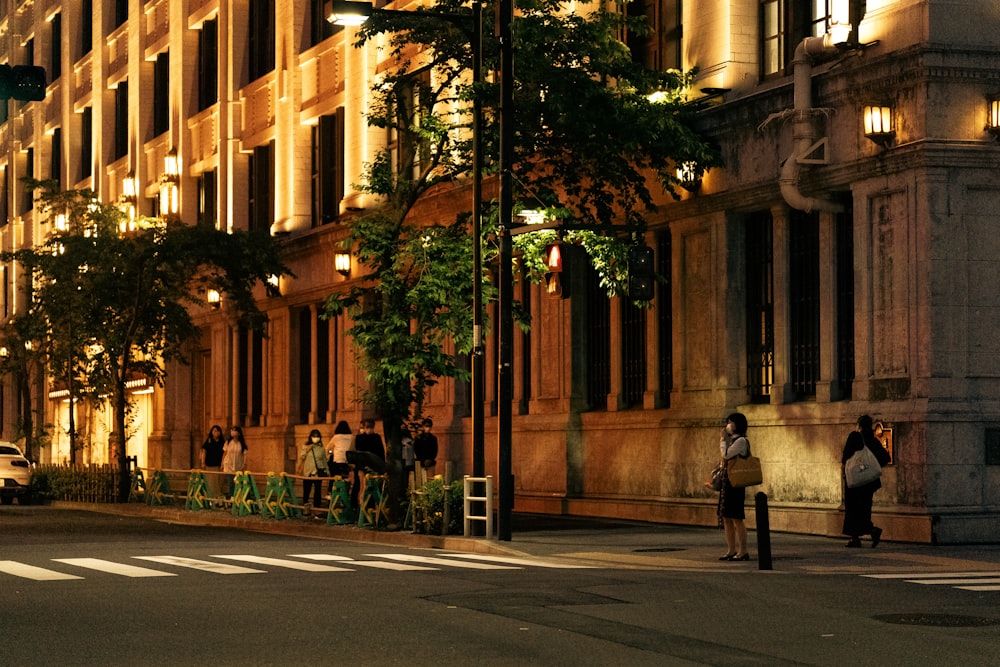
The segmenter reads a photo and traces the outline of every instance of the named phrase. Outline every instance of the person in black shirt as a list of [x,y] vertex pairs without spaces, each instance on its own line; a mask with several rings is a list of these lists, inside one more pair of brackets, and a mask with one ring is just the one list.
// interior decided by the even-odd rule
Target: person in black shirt
[[206,478],[207,492],[210,497],[215,498],[219,497],[221,493],[221,478],[220,474],[225,445],[226,441],[220,426],[213,424],[202,446],[200,454],[200,468],[207,471]]
[[355,451],[354,462],[354,476],[351,494],[352,509],[357,510],[359,506],[359,497],[365,488],[365,470],[369,469],[379,472],[384,472],[385,454],[385,448],[381,435],[375,432],[375,419],[366,418],[361,421],[358,433],[355,437]]
[[415,438],[413,444],[415,457],[420,463],[424,479],[432,479],[435,475],[436,460],[438,453],[438,441],[435,435],[431,431],[434,422],[429,418],[424,418],[421,424],[421,431]]

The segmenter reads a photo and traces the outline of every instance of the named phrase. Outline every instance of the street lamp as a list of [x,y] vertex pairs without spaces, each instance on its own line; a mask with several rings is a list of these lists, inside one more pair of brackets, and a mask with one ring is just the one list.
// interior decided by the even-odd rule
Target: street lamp
[[[473,432],[473,477],[485,476],[485,434],[484,430],[485,378],[485,355],[483,326],[482,285],[482,155],[481,144],[482,104],[478,95],[473,95],[473,195],[472,218],[473,254],[473,334],[471,415]],[[477,89],[482,80],[482,10],[480,0],[472,1],[472,15],[377,9],[371,3],[345,0],[331,0],[326,4],[328,21],[337,25],[354,26],[362,25],[374,12],[397,15],[426,16],[445,20],[467,32],[471,42],[473,63],[473,84]],[[468,21],[471,17],[472,23],[470,34]]]

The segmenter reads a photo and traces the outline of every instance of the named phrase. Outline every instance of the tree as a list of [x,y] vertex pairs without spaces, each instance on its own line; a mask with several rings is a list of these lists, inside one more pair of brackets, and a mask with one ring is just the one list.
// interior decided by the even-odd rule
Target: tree
[[[185,344],[198,333],[190,309],[205,302],[205,293],[212,288],[224,295],[234,318],[249,329],[261,329],[267,318],[257,307],[253,291],[259,283],[270,293],[275,292],[267,277],[290,273],[280,260],[276,244],[267,233],[226,232],[184,224],[177,220],[149,219],[129,220],[118,207],[98,202],[91,191],[57,191],[50,182],[33,182],[44,210],[53,219],[66,220],[39,246],[4,254],[4,259],[18,261],[29,271],[34,288],[30,308],[44,320],[50,375],[89,397],[109,396],[112,405],[116,456],[120,470],[127,470],[127,428],[130,403],[128,382],[139,378],[161,386],[166,375],[166,361],[185,360]],[[120,475],[119,501],[127,501],[130,479]]]
[[[425,193],[471,176],[471,99],[479,97],[485,112],[482,135],[484,155],[498,155],[498,77],[474,87],[468,71],[471,15],[461,0],[440,0],[432,7],[404,13],[376,12],[358,32],[356,47],[383,35],[393,66],[377,77],[368,116],[369,125],[386,129],[393,142],[368,165],[362,189],[383,198],[382,208],[349,221],[349,245],[368,273],[348,293],[331,295],[326,306],[330,315],[349,309],[354,325],[349,329],[372,387],[363,397],[383,417],[391,457],[399,458],[398,424],[412,412],[420,415],[425,388],[442,376],[466,376],[454,355],[466,355],[471,349],[471,245],[468,214],[422,226],[409,214]],[[572,231],[566,238],[585,246],[609,293],[621,293],[625,285],[625,245],[618,236],[638,237],[645,227],[645,217],[654,207],[653,182],[672,192],[678,163],[694,163],[703,171],[719,163],[718,155],[693,129],[698,104],[685,99],[692,73],[650,71],[636,63],[618,36],[626,29],[640,34],[649,30],[644,18],[631,18],[598,2],[570,12],[558,0],[523,0],[513,27],[515,55],[514,168],[517,208],[542,208]],[[542,272],[542,251],[555,232],[526,234],[520,247],[526,267],[537,276]],[[489,72],[498,70],[499,47],[494,37],[492,8],[484,7],[484,65]],[[470,18],[467,29],[460,17],[442,21],[440,14]],[[454,353],[445,353],[444,341],[451,339]]]
[[8,319],[3,328],[3,345],[0,349],[0,373],[10,375],[13,379],[18,407],[17,428],[20,437],[24,437],[24,454],[26,458],[34,460],[34,445],[37,438],[42,433],[35,419],[37,390],[38,381],[44,368],[46,353],[43,347],[45,342],[44,323],[34,312],[30,312]]

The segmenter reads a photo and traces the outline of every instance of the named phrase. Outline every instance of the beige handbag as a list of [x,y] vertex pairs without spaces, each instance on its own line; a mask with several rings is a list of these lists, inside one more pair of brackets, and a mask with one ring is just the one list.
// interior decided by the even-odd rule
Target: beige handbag
[[739,457],[729,460],[727,464],[727,474],[731,487],[740,488],[762,484],[762,470],[759,458],[752,456],[749,452],[749,441],[748,443],[748,455],[745,457]]

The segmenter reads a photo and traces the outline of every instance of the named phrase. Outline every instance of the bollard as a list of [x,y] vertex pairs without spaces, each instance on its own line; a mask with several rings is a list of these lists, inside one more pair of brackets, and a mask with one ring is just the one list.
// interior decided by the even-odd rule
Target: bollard
[[763,492],[759,492],[755,494],[755,509],[758,549],[758,570],[772,570],[772,565],[769,522],[767,500],[767,495]]

